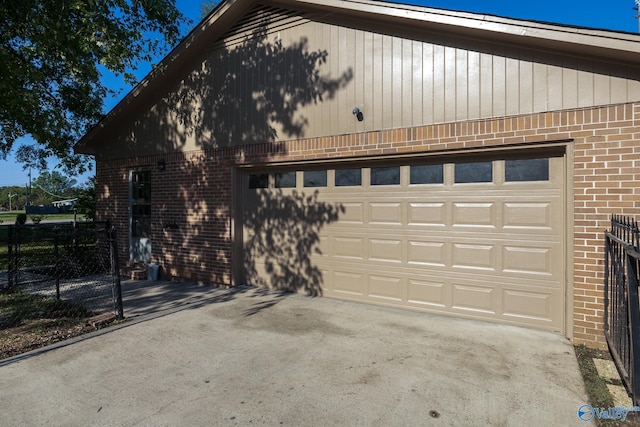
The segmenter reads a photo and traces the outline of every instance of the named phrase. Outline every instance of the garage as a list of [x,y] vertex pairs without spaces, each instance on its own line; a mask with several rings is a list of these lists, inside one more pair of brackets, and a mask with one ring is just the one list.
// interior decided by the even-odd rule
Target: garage
[[296,289],[335,298],[416,309],[560,331],[564,330],[565,296],[565,164],[563,152],[519,152],[367,161],[362,163],[280,165],[263,170],[250,169],[243,175],[243,273],[245,283],[274,288]]

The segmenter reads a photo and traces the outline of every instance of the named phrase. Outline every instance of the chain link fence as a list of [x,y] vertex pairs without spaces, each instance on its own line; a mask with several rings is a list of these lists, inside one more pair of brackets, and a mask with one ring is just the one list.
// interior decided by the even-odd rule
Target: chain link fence
[[118,318],[123,318],[123,310],[118,266],[117,262],[116,231],[106,223],[55,223],[45,224],[0,226],[0,330],[18,325],[33,318],[87,318],[105,313],[113,313]]

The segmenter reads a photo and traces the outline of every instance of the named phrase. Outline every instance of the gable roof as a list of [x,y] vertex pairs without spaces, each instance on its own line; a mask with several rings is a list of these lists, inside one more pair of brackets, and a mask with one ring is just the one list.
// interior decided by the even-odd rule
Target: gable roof
[[414,29],[420,32],[428,32],[534,49],[549,50],[566,55],[587,57],[624,64],[640,64],[640,34],[555,24],[500,17],[491,15],[448,10],[368,0],[224,0],[187,35],[179,45],[175,48],[95,126],[80,139],[74,148],[77,153],[94,154],[100,135],[121,117],[142,103],[163,81],[179,72],[185,64],[211,46],[212,42],[222,40],[240,26],[249,24],[254,15],[248,13],[257,7],[291,10],[326,22],[352,20],[376,33],[380,25]]

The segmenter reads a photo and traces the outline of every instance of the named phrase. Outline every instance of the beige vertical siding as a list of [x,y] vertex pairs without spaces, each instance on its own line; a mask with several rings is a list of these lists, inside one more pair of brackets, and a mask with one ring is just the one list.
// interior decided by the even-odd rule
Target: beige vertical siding
[[[529,50],[491,45],[483,46],[470,42],[453,43],[449,42],[409,39],[313,22],[280,31],[281,38],[291,43],[303,37],[309,37],[309,49],[328,50],[327,63],[320,67],[321,74],[335,78],[347,70],[353,70],[353,78],[334,98],[306,108],[304,114],[311,118],[315,109],[330,111],[331,120],[310,120],[304,134],[310,137],[486,118],[620,103],[640,99],[640,83],[632,78],[633,71],[624,67],[564,56],[557,56]],[[353,106],[360,106],[365,113],[365,121],[359,124],[350,114]],[[324,37],[312,39],[309,35],[318,34],[317,26],[322,27]],[[279,135],[279,139],[288,139],[287,135]]]
[[[162,151],[180,151],[304,138],[535,113],[635,101],[640,99],[640,70],[621,65],[599,63],[591,60],[453,38],[406,30],[410,37],[362,30],[356,26],[340,26],[302,18],[291,13],[267,11],[261,17],[272,16],[270,23],[261,26],[246,20],[228,32],[225,40],[212,42],[209,52],[197,62],[185,65],[182,77],[167,83],[168,97],[159,96],[154,105],[148,105],[143,116],[129,123],[122,123],[121,134],[115,138],[127,141],[126,148],[113,144],[118,149],[110,154],[107,147],[101,149],[100,157],[117,157]],[[315,100],[300,101],[295,91],[286,95],[283,101],[268,99],[270,90],[300,88],[303,92],[309,88],[309,76],[300,62],[301,54],[326,54],[313,70],[319,77],[338,87],[335,92],[325,91]],[[351,113],[357,105],[364,113],[364,121],[358,122]],[[287,127],[282,117],[289,117],[294,126]]]

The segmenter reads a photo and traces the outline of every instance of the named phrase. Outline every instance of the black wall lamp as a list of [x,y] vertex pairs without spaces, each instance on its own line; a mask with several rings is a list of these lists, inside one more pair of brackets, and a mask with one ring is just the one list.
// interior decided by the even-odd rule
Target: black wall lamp
[[164,171],[166,168],[166,163],[164,159],[163,159],[157,162],[158,169],[161,171]]
[[352,113],[356,117],[358,121],[363,121],[364,117],[363,118],[363,114],[359,107],[357,107],[357,106],[353,108]]

